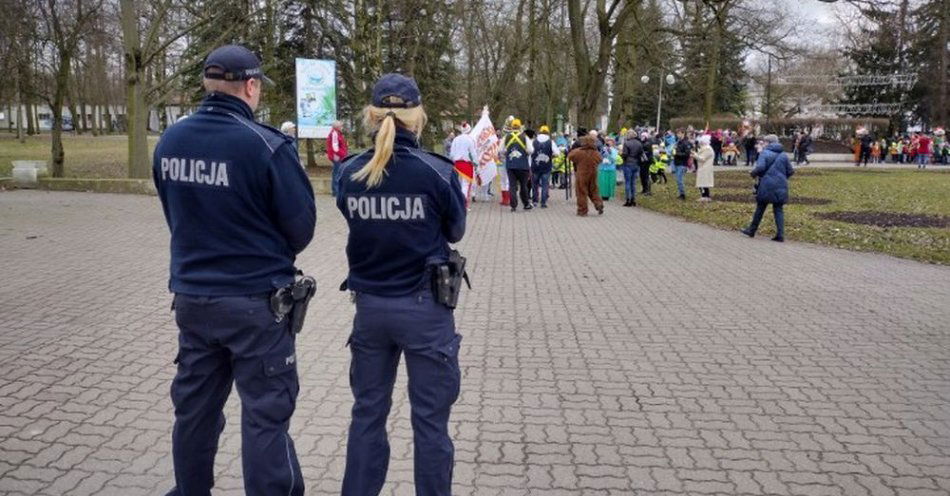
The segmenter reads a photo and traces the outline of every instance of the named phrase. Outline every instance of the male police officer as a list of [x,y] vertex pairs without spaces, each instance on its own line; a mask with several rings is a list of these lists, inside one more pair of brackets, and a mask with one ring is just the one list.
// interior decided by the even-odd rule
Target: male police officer
[[210,495],[215,454],[225,421],[222,411],[234,381],[242,401],[242,444],[245,491],[248,495],[303,495],[304,484],[288,430],[299,387],[296,366],[294,337],[286,319],[275,320],[268,298],[274,290],[292,284],[295,274],[294,259],[312,239],[316,216],[313,193],[290,137],[254,121],[253,111],[259,104],[263,76],[258,58],[243,46],[229,45],[214,50],[205,61],[203,86],[209,92],[196,113],[166,130],[154,153],[153,176],[171,233],[170,289],[175,295],[173,305],[179,330],[178,370],[170,391],[176,418],[173,433],[173,451],[176,485],[169,495]]

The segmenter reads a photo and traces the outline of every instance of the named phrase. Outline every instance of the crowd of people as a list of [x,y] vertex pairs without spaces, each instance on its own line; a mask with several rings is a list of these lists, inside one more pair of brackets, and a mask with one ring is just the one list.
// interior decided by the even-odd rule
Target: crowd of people
[[[500,174],[500,202],[514,211],[546,208],[551,189],[573,189],[578,203],[577,215],[587,215],[586,197],[592,201],[599,213],[603,213],[603,203],[615,197],[618,183],[623,183],[624,207],[636,206],[637,194],[650,196],[654,186],[668,184],[667,170],[673,173],[679,200],[687,200],[686,174],[695,173],[694,187],[699,191],[698,201],[711,202],[714,183],[714,166],[738,166],[744,156],[746,166],[754,166],[766,143],[750,130],[741,135],[733,130],[698,130],[691,127],[659,133],[650,128],[621,129],[619,133],[606,133],[599,130],[579,128],[576,133],[552,134],[548,126],[542,124],[537,131],[525,127],[519,119],[509,116],[502,130],[497,130],[498,152],[493,161]],[[475,168],[479,161],[468,123],[463,123],[448,134],[443,143],[446,154],[456,165],[467,201],[488,201],[495,195],[492,182],[480,183]],[[796,163],[807,162],[808,138],[796,139]]]
[[[595,129],[580,128],[573,135],[568,133],[552,135],[548,126],[541,126],[537,132],[524,127],[519,119],[509,117],[502,130],[496,131],[500,145],[495,162],[501,173],[501,203],[517,212],[520,200],[521,209],[546,208],[550,188],[571,189],[572,172],[578,205],[577,215],[586,215],[586,206],[581,206],[583,197],[590,198],[599,212],[603,213],[603,202],[611,200],[616,194],[615,184],[623,183],[624,207],[636,206],[636,195],[651,195],[653,186],[667,183],[666,170],[673,172],[679,200],[687,197],[686,174],[695,173],[694,187],[699,191],[698,201],[711,202],[714,183],[714,166],[737,166],[744,160],[746,166],[755,168],[762,153],[769,147],[781,146],[778,140],[771,142],[748,129],[739,132],[727,129],[701,130],[692,127],[659,133],[650,128],[621,129],[619,133],[608,133]],[[922,169],[931,164],[950,164],[950,145],[940,127],[931,134],[918,132],[879,138],[860,128],[854,140],[855,165],[886,162],[916,164]],[[473,201],[487,201],[494,195],[491,184],[478,184],[474,170],[456,167],[463,179],[464,194]],[[810,164],[809,156],[815,144],[810,133],[796,130],[790,142],[791,162],[795,165]],[[468,132],[464,129],[451,131],[444,143],[445,149],[455,163],[477,164],[476,156],[466,157],[474,145],[458,147],[454,144]],[[570,155],[576,149],[587,150]]]
[[950,146],[945,137],[945,132],[942,128],[938,128],[931,134],[920,132],[897,134],[890,136],[878,136],[866,129],[862,128],[857,132],[852,144],[855,166],[866,166],[870,163],[916,164],[918,169],[924,169],[930,164],[945,165],[950,164]]
[[[698,192],[697,202],[712,202],[715,183],[714,166],[749,166],[758,183],[765,179],[775,183],[777,173],[786,179],[792,175],[792,165],[809,164],[814,142],[810,133],[796,130],[786,150],[775,135],[757,136],[750,127],[741,130],[684,128],[659,132],[651,128],[622,129],[616,133],[580,128],[574,133],[553,133],[546,124],[535,130],[523,125],[520,119],[510,116],[495,134],[498,146],[491,159],[500,180],[482,181],[479,171],[484,161],[475,142],[471,125],[463,123],[450,131],[443,142],[445,153],[453,163],[468,210],[471,202],[488,202],[499,193],[500,204],[514,211],[548,207],[551,190],[567,190],[565,197],[575,196],[577,216],[587,216],[590,203],[599,214],[604,214],[604,204],[617,196],[619,183],[623,185],[623,207],[637,206],[637,196],[651,196],[655,187],[663,187],[669,182],[667,171],[672,173],[678,200],[686,200],[690,188]],[[950,148],[942,128],[938,128],[931,134],[917,132],[878,138],[863,129],[858,129],[854,141],[855,165],[887,162],[916,164],[920,169],[932,164],[950,164]],[[776,240],[782,242],[783,204],[788,200],[786,182],[779,193],[757,194],[758,207],[747,233],[753,235],[766,207],[773,204],[779,233]],[[341,150],[347,147],[336,123],[326,148],[334,164],[334,187],[336,183]],[[687,186],[687,174],[693,174],[692,188]],[[783,157],[777,168],[772,166],[779,154]]]
[[[769,135],[759,138],[749,129],[742,135],[730,130],[702,131],[690,128],[658,133],[646,128],[621,130],[619,134],[603,133],[596,129],[579,129],[575,135],[564,133],[551,137],[549,126],[541,126],[537,132],[524,128],[519,119],[509,117],[503,129],[496,133],[500,145],[492,163],[500,171],[501,204],[517,212],[520,203],[522,209],[547,208],[550,187],[575,191],[576,199],[576,215],[587,216],[590,203],[599,214],[604,214],[605,204],[616,195],[618,181],[623,183],[624,207],[635,207],[637,195],[651,196],[653,186],[667,184],[666,170],[672,168],[679,200],[687,200],[686,174],[695,173],[694,187],[699,191],[698,202],[710,202],[715,184],[714,165],[737,166],[743,153],[755,180],[756,208],[750,225],[741,231],[749,237],[754,237],[767,207],[771,204],[775,216],[776,232],[773,241],[784,242],[784,205],[788,200],[788,179],[795,172],[777,135]],[[473,170],[479,159],[469,136],[470,126],[464,122],[457,136],[453,130],[444,143],[461,178],[479,177]],[[462,193],[469,200],[488,200],[492,193],[493,180],[483,184],[468,183],[462,178]],[[807,163],[812,140],[805,132],[795,135],[792,150],[795,164]],[[472,189],[479,192],[472,198]]]

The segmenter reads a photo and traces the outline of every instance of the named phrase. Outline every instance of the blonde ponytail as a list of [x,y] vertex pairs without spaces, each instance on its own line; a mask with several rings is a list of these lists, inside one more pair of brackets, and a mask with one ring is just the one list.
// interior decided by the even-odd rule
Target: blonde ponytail
[[385,169],[393,155],[397,125],[406,128],[417,135],[421,134],[427,120],[427,116],[421,106],[410,108],[382,108],[369,105],[364,110],[364,128],[376,131],[374,155],[362,168],[351,176],[352,180],[365,182],[368,189],[373,188],[382,183],[385,173]]

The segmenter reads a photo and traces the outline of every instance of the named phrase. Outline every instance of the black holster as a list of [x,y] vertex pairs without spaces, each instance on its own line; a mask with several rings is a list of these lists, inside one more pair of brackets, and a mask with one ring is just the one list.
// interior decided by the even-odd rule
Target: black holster
[[430,265],[431,269],[431,284],[434,296],[437,301],[450,309],[456,308],[460,293],[463,280],[470,290],[471,286],[466,269],[466,259],[456,250],[451,250],[447,261]]
[[289,316],[291,333],[298,334],[302,329],[309,303],[316,291],[316,284],[315,279],[298,271],[293,284],[275,290],[270,299],[271,309],[275,316],[276,322],[281,322],[284,318]]

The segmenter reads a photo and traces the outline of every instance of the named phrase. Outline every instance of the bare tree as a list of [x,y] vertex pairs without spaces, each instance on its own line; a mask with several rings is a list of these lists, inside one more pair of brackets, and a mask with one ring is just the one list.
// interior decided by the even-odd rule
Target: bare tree
[[602,96],[608,69],[613,51],[614,41],[639,0],[610,0],[609,6],[607,0],[596,0],[595,5],[597,40],[592,54],[586,35],[588,1],[583,7],[581,0],[568,0],[568,12],[579,96],[578,122],[588,125],[592,124],[596,116],[597,108]]
[[[148,178],[151,170],[147,141],[148,121],[152,106],[164,101],[174,89],[173,83],[188,71],[197,71],[200,58],[192,60],[180,60],[176,68],[168,72],[164,71],[161,63],[167,51],[187,37],[202,32],[215,32],[218,40],[226,40],[247,19],[234,19],[230,26],[222,30],[213,24],[216,10],[213,5],[206,6],[204,13],[192,12],[187,16],[181,16],[182,22],[168,23],[172,11],[180,6],[176,0],[161,0],[149,2],[142,0],[119,0],[119,9],[125,67],[126,105],[129,140],[128,147],[128,176],[134,178]],[[202,58],[207,52],[196,54]],[[245,16],[251,15],[249,11],[245,11]]]
[[103,5],[103,0],[47,0],[37,2],[44,23],[46,40],[51,44],[52,64],[52,97],[46,96],[52,113],[51,173],[53,177],[63,177],[65,154],[62,141],[63,123],[63,107],[68,95],[72,62],[79,49],[80,44]]

